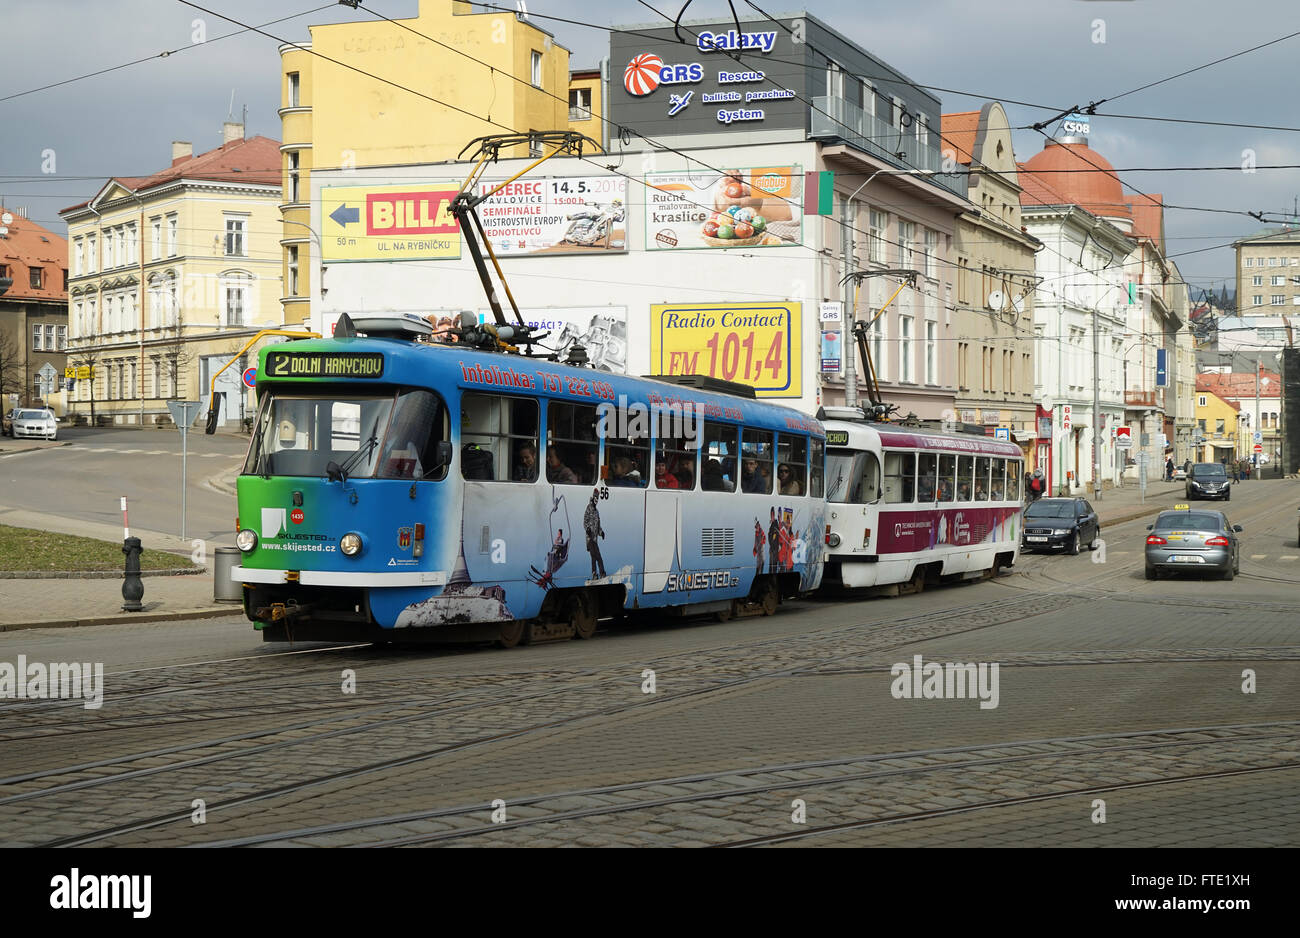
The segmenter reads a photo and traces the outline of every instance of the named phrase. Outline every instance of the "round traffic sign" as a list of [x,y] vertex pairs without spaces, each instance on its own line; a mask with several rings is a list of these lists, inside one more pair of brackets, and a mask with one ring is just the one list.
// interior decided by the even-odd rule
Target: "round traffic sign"
[[1263,449],[1262,444],[1254,444],[1254,453],[1262,453]]
[[243,383],[249,388],[253,388],[255,384],[257,372],[257,367],[249,367],[244,370],[242,374]]

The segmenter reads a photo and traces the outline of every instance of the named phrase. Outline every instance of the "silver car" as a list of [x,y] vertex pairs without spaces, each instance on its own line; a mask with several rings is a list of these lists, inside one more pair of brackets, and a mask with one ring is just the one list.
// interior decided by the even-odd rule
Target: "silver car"
[[1221,510],[1193,509],[1185,504],[1176,506],[1174,510],[1161,512],[1153,525],[1148,525],[1145,549],[1145,574],[1147,580],[1156,580],[1161,572],[1184,571],[1200,573],[1218,572],[1224,580],[1232,580],[1240,566],[1240,542],[1236,534],[1244,529],[1239,525],[1232,525]]
[[20,409],[14,414],[12,422],[12,434],[15,439],[22,438],[42,438],[53,440],[57,439],[57,420],[52,411],[45,409]]

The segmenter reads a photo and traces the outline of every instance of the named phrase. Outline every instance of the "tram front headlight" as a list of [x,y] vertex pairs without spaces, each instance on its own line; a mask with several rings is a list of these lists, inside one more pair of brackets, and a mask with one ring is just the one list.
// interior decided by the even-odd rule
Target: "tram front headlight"
[[236,536],[236,546],[244,553],[250,552],[257,546],[257,536],[254,530],[249,528],[239,530]]
[[361,551],[363,545],[361,536],[357,533],[349,532],[340,538],[340,549],[343,554],[350,557],[358,555]]

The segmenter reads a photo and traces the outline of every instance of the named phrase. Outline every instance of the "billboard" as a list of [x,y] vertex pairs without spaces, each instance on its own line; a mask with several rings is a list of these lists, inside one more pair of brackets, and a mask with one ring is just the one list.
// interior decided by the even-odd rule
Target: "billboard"
[[645,250],[664,250],[778,247],[802,243],[802,203],[804,179],[801,167],[789,165],[692,172],[659,173],[646,175]]
[[[570,348],[577,343],[585,348],[592,368],[603,371],[622,374],[627,372],[627,308],[622,306],[603,307],[571,307],[521,308],[520,313],[529,327],[549,333],[544,340],[547,349],[556,353],[561,362],[565,359]],[[452,313],[441,313],[428,317],[437,325],[451,325]],[[492,321],[490,310],[479,309],[478,314],[480,322]],[[508,321],[514,322],[513,312],[507,309],[505,313]]]
[[435,182],[372,186],[334,186],[321,188],[321,253],[323,262],[453,259],[461,257],[461,237],[458,226],[449,209],[450,201],[460,189],[455,182]]
[[[478,212],[486,236],[497,254],[503,256],[528,256],[581,253],[626,253],[625,209],[627,178],[615,176],[526,178],[512,183],[479,205]],[[499,182],[480,184],[479,194],[491,191]]]
[[754,386],[758,397],[801,397],[801,303],[752,303],[748,304],[690,303],[651,305],[651,369],[656,375],[691,374],[703,375]]

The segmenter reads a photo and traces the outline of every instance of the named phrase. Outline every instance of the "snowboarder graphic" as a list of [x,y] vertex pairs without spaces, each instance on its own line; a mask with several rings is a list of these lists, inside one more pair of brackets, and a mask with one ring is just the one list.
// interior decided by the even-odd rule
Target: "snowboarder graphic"
[[[545,590],[552,588],[554,575],[567,560],[570,540],[564,537],[564,528],[558,528],[553,538],[548,552],[544,572],[531,565],[527,579]],[[566,525],[568,520],[567,505],[563,495],[553,498],[553,507],[550,515],[553,526],[556,514],[562,504],[564,505]]]
[[583,521],[587,549],[591,558],[591,579],[603,578],[607,576],[598,544],[598,539],[606,536],[601,526],[597,506],[598,490],[594,490],[586,509]]
[[766,539],[766,535],[760,523],[756,517],[755,522],[755,538],[753,552],[756,564],[756,576],[761,575],[763,571]]
[[779,547],[780,567],[781,571],[793,571],[793,553],[794,539],[791,524],[791,512],[787,508],[783,513],[783,517],[779,527]]
[[774,573],[779,571],[780,526],[776,516],[776,510],[774,506],[770,510],[770,522],[767,534],[769,553],[769,570]]

